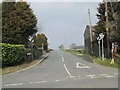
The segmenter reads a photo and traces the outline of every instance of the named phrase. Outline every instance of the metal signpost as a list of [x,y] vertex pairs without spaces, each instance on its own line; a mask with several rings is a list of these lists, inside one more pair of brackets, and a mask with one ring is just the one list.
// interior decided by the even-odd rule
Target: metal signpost
[[97,38],[99,46],[99,57],[101,57],[100,44],[100,40],[102,40],[102,59],[104,62],[104,47],[103,42],[104,34],[102,33],[100,33],[98,38]]
[[100,37],[97,37],[98,42],[99,46],[99,57],[101,57],[101,53],[100,44],[100,39],[101,41]]
[[31,43],[32,45],[32,61],[33,59],[33,48],[34,42],[33,44],[34,40],[30,41],[33,43]]

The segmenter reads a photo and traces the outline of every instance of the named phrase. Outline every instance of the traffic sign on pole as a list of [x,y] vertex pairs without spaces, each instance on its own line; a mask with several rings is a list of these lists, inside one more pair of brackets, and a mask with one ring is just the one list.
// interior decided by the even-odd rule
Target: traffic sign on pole
[[114,48],[117,49],[118,47],[118,42],[114,42]]

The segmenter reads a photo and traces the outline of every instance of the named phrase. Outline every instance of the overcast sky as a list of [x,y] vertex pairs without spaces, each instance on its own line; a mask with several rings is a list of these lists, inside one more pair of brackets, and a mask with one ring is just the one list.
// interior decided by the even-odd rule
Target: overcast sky
[[90,9],[91,13],[91,17],[92,25],[95,25],[97,22],[98,21],[96,16],[98,4],[100,2],[31,2],[30,5],[34,12],[37,17],[38,21],[38,26],[39,30],[38,33],[44,33],[48,37],[49,47],[49,48],[58,49],[58,47],[62,44],[66,47],[64,48],[69,48],[69,46],[73,43],[80,46],[80,45],[84,45],[84,33],[86,25],[89,25],[88,9]]

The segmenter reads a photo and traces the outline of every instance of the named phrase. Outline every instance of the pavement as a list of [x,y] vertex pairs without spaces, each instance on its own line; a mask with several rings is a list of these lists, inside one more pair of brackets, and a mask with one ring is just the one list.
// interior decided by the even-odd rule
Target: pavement
[[20,72],[9,75],[2,76],[2,88],[118,88],[118,69],[116,68],[107,67],[100,65],[97,64],[90,61],[89,62],[89,58],[86,58],[82,56],[78,56],[68,53],[58,50],[59,51],[54,51],[43,61],[39,64],[33,67]]

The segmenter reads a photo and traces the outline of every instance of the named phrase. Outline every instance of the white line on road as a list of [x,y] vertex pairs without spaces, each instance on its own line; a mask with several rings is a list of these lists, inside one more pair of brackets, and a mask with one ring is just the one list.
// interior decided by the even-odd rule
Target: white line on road
[[76,67],[79,68],[90,68],[90,67],[84,64],[77,62]]
[[72,76],[70,72],[68,70],[65,64],[64,63],[64,67],[70,77]]
[[88,77],[92,77],[96,75],[94,75],[85,75]]
[[22,85],[24,83],[18,83],[14,84],[8,84],[3,86],[13,86],[18,85]]
[[54,80],[57,81],[61,81],[59,80]]
[[37,81],[35,82],[28,82],[31,83],[46,83],[48,81]]
[[64,58],[62,57],[63,62],[64,62]]
[[108,74],[99,74],[102,76],[106,76]]
[[62,56],[62,54],[60,53],[61,58]]
[[[64,67],[66,71],[71,78],[72,75],[71,74],[67,68],[65,64],[64,63]],[[60,54],[62,58],[63,64],[65,60],[64,59],[61,53]]]
[[104,76],[107,77],[116,77],[114,76]]

